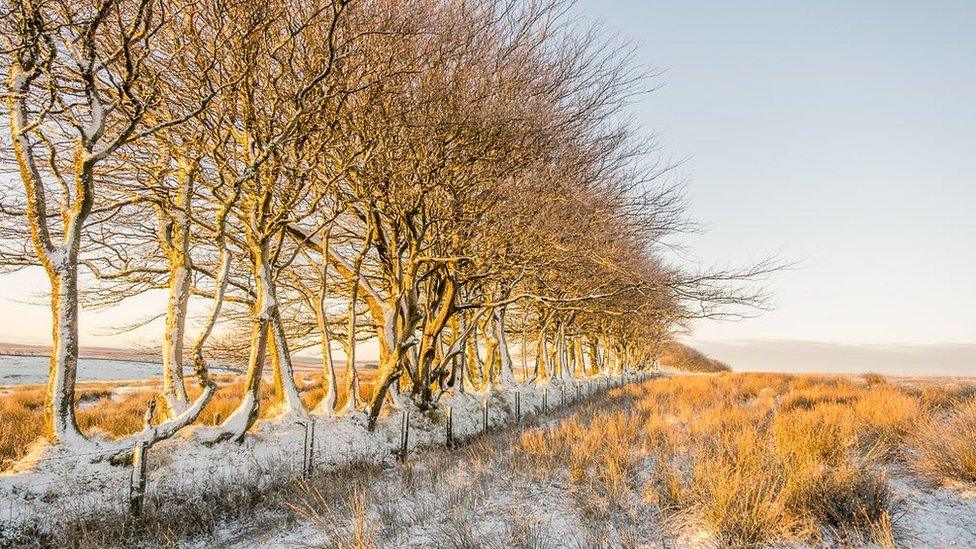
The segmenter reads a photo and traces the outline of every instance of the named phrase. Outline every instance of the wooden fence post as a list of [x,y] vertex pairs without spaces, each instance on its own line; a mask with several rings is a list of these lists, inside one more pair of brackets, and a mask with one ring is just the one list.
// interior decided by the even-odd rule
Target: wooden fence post
[[520,391],[515,391],[515,409],[516,423],[520,422],[521,418],[521,404]]
[[489,422],[489,399],[487,397],[482,406],[483,426],[483,434],[486,434],[488,432]]
[[134,446],[132,457],[132,470],[130,482],[130,495],[129,500],[131,516],[136,517],[140,516],[143,508],[147,475],[147,462],[146,464],[147,444],[143,441],[137,441]]
[[311,478],[314,466],[315,423],[315,421],[301,423],[305,429],[303,445],[303,467],[302,472],[303,478],[307,479]]
[[303,427],[303,440],[302,449],[303,453],[302,468],[302,477],[305,478],[307,473],[308,465],[308,444],[309,430],[307,422],[296,422]]
[[548,413],[548,387],[544,387],[543,390],[543,394],[542,403],[543,413]]
[[401,462],[405,461],[407,457],[408,449],[409,425],[409,417],[410,413],[409,410],[403,410],[401,418],[400,448],[398,458]]
[[448,448],[453,448],[453,407],[448,406],[446,411],[447,413],[446,418],[446,422],[445,443]]

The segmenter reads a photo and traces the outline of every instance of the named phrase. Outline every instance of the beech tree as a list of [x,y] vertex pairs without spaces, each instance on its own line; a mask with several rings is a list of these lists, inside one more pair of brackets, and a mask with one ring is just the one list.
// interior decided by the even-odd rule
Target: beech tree
[[75,2],[15,0],[4,6],[3,35],[7,77],[4,90],[10,139],[23,188],[23,218],[28,227],[36,261],[43,267],[51,283],[52,348],[48,386],[44,407],[46,436],[53,442],[73,442],[83,440],[74,418],[73,399],[78,356],[79,262],[85,251],[83,236],[87,227],[114,215],[132,200],[103,196],[99,189],[125,151],[193,118],[217,95],[216,89],[192,105],[164,104],[160,75],[171,67],[176,56],[153,55],[182,5],[176,2],[101,0]]
[[[141,436],[155,441],[191,423],[216,389],[207,373],[218,339],[226,342],[243,373],[244,390],[234,411],[218,426],[196,432],[206,444],[243,440],[261,410],[260,388],[267,369],[281,405],[276,418],[295,421],[362,413],[372,429],[387,406],[433,409],[450,393],[517,389],[520,384],[573,384],[579,379],[653,368],[665,344],[693,318],[726,316],[763,304],[763,293],[743,284],[778,268],[771,260],[740,270],[702,270],[673,262],[667,243],[674,235],[691,229],[675,164],[626,119],[626,109],[651,76],[633,65],[627,49],[568,20],[561,1],[305,0],[8,0],[4,8],[5,116],[11,145],[3,166],[19,173],[19,185],[0,200],[0,258],[7,269],[42,264],[51,282],[53,345],[46,410],[47,435],[53,443],[82,439],[72,416],[79,304],[102,308],[147,292],[163,293],[166,304],[139,325],[161,320],[162,394],[167,421],[155,426],[150,417]],[[315,348],[321,353],[324,398],[309,409],[302,401],[292,362],[294,351]],[[374,339],[380,362],[366,401],[360,403],[357,346]],[[183,372],[190,365],[203,389],[192,403]],[[194,303],[207,304],[196,327],[188,311]],[[344,370],[347,400],[340,403],[339,370]],[[345,368],[338,366],[334,347],[344,350]]]

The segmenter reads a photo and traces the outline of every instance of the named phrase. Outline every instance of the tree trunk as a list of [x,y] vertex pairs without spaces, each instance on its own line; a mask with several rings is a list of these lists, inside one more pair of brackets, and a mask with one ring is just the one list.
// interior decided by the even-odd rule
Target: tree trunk
[[74,392],[76,377],[79,345],[78,340],[78,309],[77,268],[62,268],[49,271],[51,287],[52,333],[52,350],[50,358],[48,383],[44,402],[45,434],[52,443],[70,443],[84,440],[77,426],[74,411]]
[[[476,332],[465,340],[465,347],[466,361],[464,370],[467,375],[469,384],[473,390],[479,390],[482,386],[481,380],[483,377],[483,366],[480,361],[478,350],[477,335],[476,336],[477,327],[470,328]],[[472,323],[477,323],[477,319],[472,319]]]
[[93,161],[82,140],[75,148],[74,198],[63,213],[65,223],[62,247],[54,246],[47,220],[48,212],[45,186],[37,166],[28,132],[29,122],[29,110],[25,98],[30,79],[18,62],[13,62],[9,70],[9,91],[6,95],[9,112],[10,135],[26,196],[26,218],[35,251],[49,278],[51,289],[52,329],[52,349],[49,366],[49,374],[44,406],[44,434],[52,444],[85,441],[77,426],[73,408],[79,344],[78,337],[78,256],[81,240],[81,231],[94,203],[94,184]]
[[[301,399],[295,380],[293,366],[283,324],[281,320],[280,312],[276,300],[271,313],[269,328],[272,342],[271,348],[274,354],[273,364],[275,368],[275,392],[283,398],[282,416],[307,417],[307,411]],[[272,286],[270,291],[274,291]]]
[[324,303],[320,309],[318,322],[321,336],[321,350],[323,357],[323,384],[326,388],[326,392],[324,396],[317,406],[315,412],[322,415],[330,416],[335,414],[335,407],[337,400],[338,387],[337,384],[334,360],[331,347],[331,340],[326,322],[324,308]]
[[[265,355],[267,350],[268,318],[262,315],[255,315],[252,321],[251,340],[251,346],[244,384],[244,393],[238,406],[220,426],[220,432],[214,441],[231,440],[237,442],[242,441],[246,432],[253,424],[258,417],[261,379],[263,374]],[[260,291],[258,297],[258,304],[263,300]]]
[[[233,440],[239,442],[243,439],[246,432],[257,419],[259,410],[260,389],[265,359],[268,349],[268,338],[276,306],[271,288],[268,266],[268,250],[267,243],[263,242],[251,249],[256,285],[256,297],[253,310],[250,351],[244,385],[244,392],[241,402],[232,414],[221,425],[219,433],[213,441]],[[274,373],[279,379],[282,372],[278,370]],[[275,357],[281,357],[277,352]]]
[[399,381],[398,365],[390,362],[400,360],[392,353],[384,363],[380,364],[379,373],[375,383],[373,393],[370,401],[368,405],[368,416],[367,427],[370,431],[374,430],[379,414],[388,391],[390,391],[393,385]]
[[566,338],[565,329],[565,324],[561,321],[558,325],[557,345],[559,374],[560,380],[564,383],[571,383],[573,380],[569,365],[569,355]]
[[169,291],[162,348],[163,370],[163,392],[167,409],[168,417],[173,418],[183,413],[189,405],[183,377],[183,352],[186,324],[186,317],[191,285],[190,270],[184,256],[182,260],[175,260],[170,264]]
[[359,392],[358,371],[355,363],[356,359],[356,341],[357,319],[356,305],[358,297],[358,284],[352,283],[350,306],[348,314],[346,357],[347,391],[347,400],[343,411],[348,414],[353,412],[358,408],[359,402]]
[[582,338],[578,337],[573,337],[574,361],[574,371],[581,377],[587,377],[588,374],[584,358]]
[[219,317],[224,297],[228,283],[231,265],[231,253],[221,241],[220,262],[216,276],[212,307],[206,322],[194,342],[192,349],[194,371],[201,385],[207,384],[207,365],[203,353],[204,346],[210,335]]
[[[315,412],[322,415],[334,416],[338,390],[330,333],[328,326],[327,309],[326,305],[328,285],[328,257],[327,253],[321,253],[321,275],[316,312],[317,323],[320,334],[321,351],[323,358],[323,384],[326,388],[326,394],[316,407]],[[322,246],[328,248],[331,226],[326,231]]]
[[500,363],[499,383],[503,386],[509,388],[513,388],[517,385],[515,379],[512,365],[512,361],[507,344],[504,321],[505,317],[505,307],[497,307],[493,314],[493,327],[495,334],[494,338],[497,344],[498,352]]
[[588,345],[589,351],[589,369],[590,375],[598,375],[600,372],[600,368],[598,360],[598,345],[596,340],[591,338]]
[[544,382],[550,381],[550,363],[548,360],[547,340],[545,330],[545,326],[540,330],[537,338],[536,351],[536,360],[535,368],[537,379]]

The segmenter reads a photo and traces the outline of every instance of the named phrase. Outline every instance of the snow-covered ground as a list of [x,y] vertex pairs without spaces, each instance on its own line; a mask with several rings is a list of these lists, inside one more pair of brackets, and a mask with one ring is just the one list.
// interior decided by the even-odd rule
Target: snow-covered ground
[[889,478],[895,495],[903,513],[898,524],[905,544],[914,547],[967,548],[976,547],[976,486],[960,484],[938,487],[920,481],[904,471],[893,469]]
[[[366,533],[382,547],[426,547],[461,546],[473,540],[486,547],[532,546],[550,549],[588,547],[712,547],[716,542],[705,532],[660,523],[652,506],[637,495],[619,509],[594,511],[586,506],[587,497],[560,475],[539,478],[520,467],[513,436],[505,429],[451,453],[435,449],[445,443],[446,407],[453,409],[453,432],[458,439],[483,430],[483,404],[487,400],[491,429],[514,420],[515,392],[497,389],[493,392],[446,395],[434,412],[411,411],[408,465],[393,467],[399,443],[402,411],[384,418],[373,433],[367,432],[362,414],[339,418],[315,418],[314,463],[317,471],[351,471],[336,477],[336,483],[353,483],[361,464],[376,466],[354,489],[369,494],[373,503],[362,508],[363,528],[386,528]],[[172,503],[208,501],[208,494],[227,489],[261,489],[301,475],[306,427],[296,422],[261,421],[241,445],[230,443],[209,447],[196,442],[193,430],[151,448],[147,492]],[[59,518],[71,514],[123,513],[128,504],[131,467],[98,461],[97,448],[57,450],[42,446],[17,468],[0,476],[0,547],[6,535],[34,525],[56,525]],[[897,500],[895,518],[899,543],[911,547],[976,547],[976,487],[963,485],[938,487],[923,482],[907,471],[892,465],[888,478]],[[345,519],[356,514],[336,503],[331,511],[300,510],[298,519],[286,519],[260,506],[246,519],[230,520],[207,539],[178,541],[196,546],[283,547],[331,547],[336,538],[355,537],[357,525]],[[566,414],[557,409],[563,394],[557,386],[533,387],[522,387],[519,394],[523,418],[535,414],[543,423],[560,421]],[[550,414],[541,414],[543,390],[547,390]],[[591,382],[587,392],[604,388],[600,380]],[[567,404],[574,398],[574,389],[564,392]]]
[[[247,485],[259,487],[301,475],[306,427],[294,421],[268,420],[259,422],[242,444],[226,443],[209,446],[197,442],[194,430],[186,430],[178,438],[159,443],[149,451],[147,493],[167,495],[166,499],[204,498],[211,488]],[[33,525],[57,524],[58,517],[81,510],[91,514],[110,511],[117,512],[126,508],[130,492],[131,466],[108,464],[105,451],[95,443],[85,447],[37,447],[14,468],[0,475],[0,546],[4,536]],[[382,419],[374,432],[367,431],[362,413],[340,418],[313,418],[315,432],[313,458],[317,469],[335,469],[355,463],[391,463],[399,444],[401,413],[395,411],[392,416]],[[491,392],[448,395],[442,399],[438,410],[424,413],[414,410],[410,415],[409,447],[413,453],[429,446],[443,444],[445,437],[445,411],[449,405],[453,411],[453,430],[455,438],[479,433],[483,428],[483,405],[488,400],[488,422],[491,429],[514,420],[516,391],[497,389]],[[570,387],[564,394],[558,387],[527,386],[519,390],[521,412],[526,415],[543,411],[543,391],[548,391],[548,408],[555,409],[564,397],[567,404],[573,399],[575,391]],[[603,379],[589,382],[587,392],[596,392],[608,383]]]
[[[286,525],[266,519],[250,527],[222,528],[215,540],[222,546],[252,549],[271,547],[336,547],[355,539],[369,539],[368,545],[383,548],[474,547],[527,547],[552,549],[605,548],[715,548],[723,546],[713,535],[693,524],[663,520],[654,505],[642,496],[641,483],[652,476],[653,459],[645,460],[628,496],[608,509],[590,485],[571,482],[565,470],[540,478],[523,468],[516,447],[517,434],[503,433],[456,453],[434,452],[411,464],[381,472],[356,483],[337,487],[323,512],[310,505],[300,512],[300,519]],[[923,482],[898,465],[889,466],[888,477],[895,498],[896,542],[898,547],[976,548],[976,486],[962,484],[939,487]],[[794,541],[779,546],[797,549],[813,549],[816,545]],[[559,416],[542,420],[543,424],[561,421]],[[358,492],[361,496],[349,496],[348,491]]]
[[[447,547],[527,548],[666,547],[662,527],[649,506],[637,497],[616,509],[591,509],[582,501],[594,495],[574,491],[563,474],[543,479],[520,468],[511,448],[515,438],[503,436],[462,450],[456,454],[437,453],[407,466],[388,470],[370,479],[366,491],[369,495],[361,510],[342,510],[333,514],[308,510],[296,523],[284,528],[223,529],[216,541],[218,545],[243,549],[321,547],[343,546],[340,542],[365,538],[369,547],[421,549]],[[365,517],[363,531],[358,531],[357,516]]]

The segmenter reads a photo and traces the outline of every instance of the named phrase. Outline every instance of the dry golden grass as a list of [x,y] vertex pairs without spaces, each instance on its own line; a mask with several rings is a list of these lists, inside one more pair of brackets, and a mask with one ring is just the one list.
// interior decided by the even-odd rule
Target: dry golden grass
[[915,469],[936,483],[943,483],[951,480],[967,482],[976,482],[976,397],[953,408],[941,417],[929,417],[919,425],[913,436],[914,456],[912,463]]
[[[454,512],[474,505],[503,478],[524,478],[541,485],[563,485],[588,531],[587,543],[603,539],[608,524],[656,514],[671,536],[707,534],[719,546],[750,547],[798,541],[825,545],[890,547],[897,544],[899,508],[885,475],[894,462],[937,483],[976,482],[976,398],[971,387],[905,387],[879,379],[866,384],[855,378],[764,374],[720,374],[716,375],[665,378],[618,389],[569,413],[562,421],[543,427],[527,427],[501,444],[492,436],[474,440],[457,459],[464,464],[464,485],[444,493]],[[89,433],[97,429],[116,437],[138,428],[138,420],[155,387],[140,387],[120,396],[95,386],[86,388],[78,418]],[[22,417],[25,442],[39,431],[41,390],[26,389],[2,398],[4,417]],[[344,538],[354,547],[369,547],[377,537],[395,536],[399,518],[378,530],[370,528],[364,505],[351,499]],[[241,382],[227,379],[199,422],[213,424],[236,405]],[[410,465],[403,467],[400,493],[421,492],[437,485],[437,475],[419,473]],[[308,376],[299,383],[306,405],[316,404],[323,392],[318,376]],[[270,385],[262,388],[262,413],[273,414],[276,400]],[[441,533],[464,546],[472,532],[460,527]],[[8,431],[1,431],[5,450],[12,453]],[[373,505],[374,512],[396,514],[382,505]],[[467,524],[470,518],[458,511],[457,524]],[[640,536],[640,530],[632,527],[627,536]]]
[[870,386],[879,385],[885,385],[888,383],[887,378],[880,374],[873,372],[868,372],[861,376],[864,381]]
[[0,470],[6,469],[6,464],[23,456],[28,446],[43,429],[43,416],[41,410],[41,405],[44,393],[43,389],[32,388],[18,390],[7,395],[0,397]]
[[[77,391],[76,416],[80,429],[86,434],[117,438],[138,432],[141,428],[145,411],[150,400],[157,399],[157,410],[162,410],[162,403],[158,398],[158,382],[132,383],[120,386],[101,382],[82,384]],[[44,387],[26,386],[14,389],[0,397],[0,472],[25,455],[34,440],[40,437],[43,429],[43,413]],[[196,421],[201,425],[215,425],[227,417],[239,404],[244,382],[237,375],[219,374],[215,377],[219,388]],[[321,372],[298,374],[302,401],[310,408],[315,406],[324,395]],[[281,398],[274,393],[271,383],[261,383],[261,418],[273,417]],[[367,395],[370,387],[371,372],[361,373],[360,392],[362,399]],[[340,376],[338,400],[339,404],[345,403],[346,391],[344,380]],[[191,399],[199,395],[202,390],[190,380],[188,390]]]
[[667,378],[619,390],[633,398],[628,407],[575,416],[555,427],[524,431],[517,446],[535,476],[563,476],[590,499],[585,508],[611,509],[633,495],[655,506],[663,518],[678,528],[705,529],[722,546],[750,547],[785,541],[838,542],[845,545],[895,545],[899,512],[884,473],[894,460],[912,466],[934,480],[976,481],[976,401],[968,389],[945,390],[899,387],[876,375],[867,377],[867,384],[852,378],[763,374],[723,374],[712,376]]
[[[139,534],[146,535],[174,520],[189,532],[210,531],[220,516],[233,516],[242,496],[253,506],[267,500],[321,526],[336,542],[321,547],[398,547],[405,536],[424,524],[442,547],[548,546],[547,513],[557,509],[536,506],[541,493],[550,501],[568,501],[578,546],[606,546],[608,539],[619,540],[619,546],[638,546],[650,540],[735,547],[774,546],[798,542],[820,546],[894,546],[912,541],[899,538],[900,503],[893,497],[885,473],[898,461],[897,474],[913,469],[935,482],[975,482],[976,404],[970,387],[932,390],[902,387],[893,382],[865,384],[856,378],[749,374],[663,378],[614,390],[606,395],[563,411],[561,420],[539,427],[554,417],[528,419],[520,430],[499,430],[451,451],[434,449],[400,467],[385,472],[374,464],[327,474],[313,488],[303,482],[278,488],[278,495],[243,491],[232,485],[220,497],[230,503],[217,515],[206,505],[189,506],[193,520],[172,519],[188,511],[180,497]],[[485,532],[479,525],[483,515],[473,511],[491,504],[491,494],[501,490],[505,505],[526,505],[514,515],[512,532]],[[213,421],[236,403],[237,380],[228,380],[203,421]],[[299,383],[309,406],[322,397],[317,378]],[[266,413],[273,413],[271,388],[263,388]],[[26,393],[14,400],[37,416]],[[92,387],[87,403],[109,398]],[[131,397],[142,405],[152,387]],[[129,534],[109,528],[104,539]],[[528,522],[527,517],[542,517],[542,523]],[[92,425],[105,421],[92,414]]]

